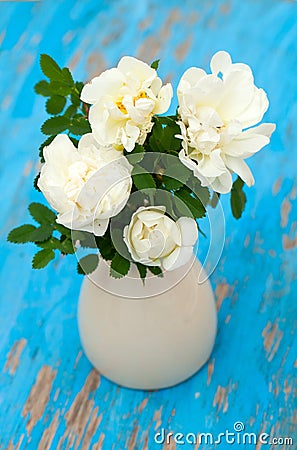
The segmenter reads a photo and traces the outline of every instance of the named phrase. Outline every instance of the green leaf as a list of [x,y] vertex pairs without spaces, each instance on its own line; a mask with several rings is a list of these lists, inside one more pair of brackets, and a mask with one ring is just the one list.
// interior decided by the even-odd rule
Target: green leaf
[[[191,171],[186,167],[176,158],[171,156],[169,160],[169,164],[168,165],[165,169],[164,175],[168,177],[170,177],[185,184],[189,178],[191,174]],[[172,162],[172,160],[176,160],[175,159],[177,160]]]
[[123,226],[121,223],[121,228],[117,228],[113,227],[112,226],[111,237],[113,245],[119,254],[120,253],[124,258],[128,259],[130,258],[130,254],[126,245],[123,239]]
[[73,230],[72,233],[72,240],[75,241],[80,241],[80,246],[83,248],[98,248],[95,237],[92,233],[84,231],[79,231]]
[[39,156],[41,160],[41,162],[44,162],[44,158],[43,151],[44,147],[48,146],[53,141],[56,136],[54,135],[52,136],[50,136],[40,145],[39,150]]
[[242,189],[243,189],[244,183],[240,177],[238,177],[236,181],[233,184],[231,191],[231,207],[233,216],[237,219],[239,219],[242,215],[242,213],[245,207],[246,201],[246,196]]
[[51,249],[43,249],[36,253],[32,261],[32,267],[35,269],[40,269],[45,267],[50,261],[54,259],[55,255],[54,251]]
[[56,222],[55,225],[55,229],[61,233],[61,234],[70,238],[71,238],[71,235],[72,231],[68,228]]
[[32,242],[31,236],[33,231],[37,228],[35,226],[28,224],[12,229],[8,235],[7,240],[13,243],[19,243],[17,244],[23,243]]
[[111,239],[110,233],[111,232],[107,231],[104,236],[100,237],[99,236],[95,236],[95,238],[100,254],[102,258],[108,261],[112,259],[115,256],[116,252],[113,243]]
[[51,80],[53,80],[58,81],[63,80],[63,76],[61,68],[58,65],[49,55],[45,54],[41,54],[40,57],[40,63],[41,69],[45,76],[46,76]]
[[145,151],[144,147],[138,144],[136,144],[132,152],[125,152],[125,155],[130,163],[131,164],[133,165],[140,162],[143,159]]
[[69,118],[68,118],[64,116],[55,116],[57,117],[52,117],[46,120],[43,124],[41,128],[42,132],[47,135],[58,134],[68,129],[69,125]]
[[80,95],[82,90],[84,86],[84,83],[82,82],[75,82],[75,87],[79,95]]
[[146,277],[147,271],[147,267],[144,265],[140,263],[136,263],[137,268],[141,279],[144,281]]
[[36,243],[37,246],[44,249],[58,250],[61,251],[61,245],[60,240],[54,237],[51,237],[51,238],[43,242],[40,242]]
[[158,69],[159,65],[160,59],[156,59],[158,60],[153,61],[151,65],[152,68],[156,70]]
[[71,136],[69,136],[70,139],[76,148],[78,148],[78,146],[79,140]]
[[127,274],[130,268],[130,261],[121,256],[119,253],[116,253],[112,260],[110,268],[110,275],[115,278],[121,278]]
[[209,187],[202,186],[200,180],[198,180],[192,173],[190,177],[190,178],[187,182],[187,187],[194,192],[195,196],[199,198],[203,205],[207,205],[209,203],[210,197],[210,192],[208,188]]
[[32,242],[38,243],[39,242],[43,242],[49,239],[52,235],[53,229],[50,225],[46,224],[44,224],[34,230],[31,234],[31,238]]
[[148,266],[149,271],[155,275],[162,277],[163,277],[163,273],[161,268],[158,266]]
[[45,80],[42,80],[35,84],[34,89],[35,93],[39,95],[41,95],[45,97],[50,97],[52,93],[50,87],[49,83]]
[[176,202],[176,200],[171,192],[166,190],[161,189],[157,189],[154,198],[154,205],[159,206],[165,206],[166,208],[166,212],[174,221],[178,218],[175,213],[173,206]]
[[175,192],[175,194],[182,202],[182,204],[178,203],[177,206],[178,211],[180,212],[182,216],[194,217],[195,219],[204,217],[206,212],[205,208],[200,199],[191,192],[187,187],[184,187]]
[[41,224],[54,224],[56,219],[56,215],[54,212],[44,205],[40,203],[39,203],[34,202],[30,204],[28,208],[31,215],[36,221],[37,222]]
[[183,183],[180,181],[170,177],[163,175],[162,178],[162,183],[165,188],[169,191],[172,190],[176,190],[183,186]]
[[40,188],[38,186],[38,182],[40,175],[40,173],[39,173],[35,176],[34,180],[33,185],[35,189],[39,192],[41,192]]
[[71,101],[74,106],[79,107],[81,102],[79,93],[75,91],[74,90],[71,94]]
[[90,254],[80,259],[77,266],[77,271],[78,273],[83,275],[92,273],[97,268],[99,261],[98,255],[96,254]]
[[76,249],[73,243],[73,240],[68,238],[64,240],[61,242],[60,240],[60,249],[62,254],[74,254]]
[[64,67],[66,68],[62,68],[62,75],[65,82],[66,83],[69,85],[74,87],[74,81],[71,73],[69,69],[70,68]]
[[66,96],[70,94],[71,94],[73,88],[63,81],[51,81],[49,84],[49,89],[51,93],[51,95],[59,95]]
[[181,147],[181,139],[175,138],[176,134],[180,134],[180,127],[175,121],[170,119],[165,121],[165,117],[154,116],[154,123],[151,134],[149,140],[149,144],[152,151],[157,151],[161,153],[171,153],[177,155]]
[[219,201],[220,195],[220,193],[213,192],[213,193],[210,203],[211,207],[214,208],[216,207]]
[[91,132],[91,128],[89,123],[87,119],[83,116],[79,116],[81,117],[74,117],[71,121],[69,127],[69,131],[73,134],[77,136],[80,136],[84,134],[89,133]]
[[66,102],[66,98],[62,96],[58,95],[54,95],[47,100],[46,105],[46,110],[48,113],[53,115],[58,114],[64,109]]
[[132,174],[133,181],[135,185],[138,190],[147,189],[152,189],[156,188],[155,180],[154,180],[153,176],[149,173],[141,166],[137,164],[133,167]]
[[73,105],[69,105],[71,106],[68,106],[64,113],[64,116],[71,117],[73,117],[77,112],[77,107]]

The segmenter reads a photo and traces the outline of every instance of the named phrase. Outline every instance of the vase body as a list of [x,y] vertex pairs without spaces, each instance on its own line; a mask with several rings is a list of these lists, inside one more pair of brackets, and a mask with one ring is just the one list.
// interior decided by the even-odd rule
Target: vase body
[[201,266],[196,259],[181,277],[180,269],[165,273],[163,278],[155,277],[148,279],[144,285],[137,275],[117,280],[109,277],[109,268],[105,261],[101,260],[92,280],[85,276],[81,290],[78,308],[78,325],[83,348],[89,360],[100,373],[109,379],[126,387],[138,389],[155,389],[169,387],[184,381],[200,369],[208,359],[213,348],[217,325],[216,308],[212,289],[208,279],[200,285],[197,281]]

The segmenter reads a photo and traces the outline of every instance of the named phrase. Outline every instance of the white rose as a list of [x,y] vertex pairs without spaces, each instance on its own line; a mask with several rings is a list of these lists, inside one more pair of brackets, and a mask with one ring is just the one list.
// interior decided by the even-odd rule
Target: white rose
[[216,191],[220,193],[226,193],[230,191],[232,186],[232,173],[237,173],[248,186],[254,185],[254,178],[248,166],[244,160],[258,151],[269,143],[271,134],[275,129],[275,125],[266,123],[253,128],[248,128],[260,122],[268,107],[268,100],[265,92],[254,85],[254,79],[250,67],[244,64],[232,64],[231,58],[228,53],[221,51],[214,55],[210,63],[212,74],[207,74],[201,69],[193,67],[188,69],[183,75],[178,86],[179,113],[181,120],[180,124],[183,143],[183,148],[179,155],[182,162],[193,171],[196,176],[201,180],[203,185],[209,185]]
[[113,145],[116,149],[123,148],[130,152],[134,148],[136,143],[143,144],[147,135],[151,130],[153,125],[152,118],[154,114],[161,114],[166,112],[170,105],[173,93],[171,84],[162,85],[161,79],[157,76],[157,72],[147,64],[132,57],[125,56],[120,61],[117,67],[107,70],[84,86],[80,98],[85,102],[92,105],[89,114],[89,120],[95,137],[101,145]]
[[164,206],[151,206],[147,207],[140,207],[132,216],[130,223],[124,229],[124,240],[134,261],[139,262],[148,266],[160,266],[166,270],[173,270],[187,263],[193,254],[193,247],[198,237],[198,232],[197,225],[194,219],[186,217],[179,218],[176,222],[169,217],[165,215],[166,209]]
[[71,229],[87,231],[99,236],[104,234],[108,226],[110,217],[117,215],[124,207],[129,197],[132,184],[131,175],[132,167],[124,156],[112,148],[101,147],[90,133],[85,135],[80,139],[77,149],[66,134],[61,134],[56,137],[49,146],[44,148],[44,156],[45,162],[41,170],[38,186],[50,204],[58,213],[57,222]]

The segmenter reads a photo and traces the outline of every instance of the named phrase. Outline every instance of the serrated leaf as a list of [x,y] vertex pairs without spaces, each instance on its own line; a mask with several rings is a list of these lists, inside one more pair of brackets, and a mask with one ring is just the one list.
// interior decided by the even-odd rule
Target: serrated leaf
[[34,180],[33,185],[35,189],[39,192],[41,192],[40,188],[38,186],[38,182],[40,175],[40,173],[39,173],[35,176]]
[[71,117],[73,117],[77,112],[77,107],[73,105],[69,105],[71,106],[68,106],[64,113],[64,116]]
[[56,136],[54,135],[52,136],[50,136],[40,145],[39,150],[39,156],[41,160],[41,162],[44,162],[44,158],[43,151],[44,147],[48,146],[53,141]]
[[51,249],[43,249],[36,253],[32,261],[32,267],[35,269],[40,269],[45,267],[50,261],[54,259],[55,255],[54,251]]
[[39,224],[51,224],[55,223],[56,218],[56,214],[51,210],[47,207],[40,203],[34,202],[30,204],[28,208],[31,215]]
[[82,90],[84,86],[84,83],[82,82],[77,82],[79,81],[75,82],[75,86],[77,91],[78,91],[79,95],[80,95]]
[[56,222],[55,225],[55,229],[61,233],[61,234],[66,236],[67,237],[71,238],[71,233],[72,233],[71,229],[68,228]]
[[62,72],[63,78],[65,82],[66,83],[71,86],[74,86],[74,81],[71,73],[69,69],[70,68],[64,67],[66,68],[62,68]]
[[176,204],[178,210],[182,216],[192,217],[198,219],[196,218],[201,218],[205,216],[206,211],[204,206],[199,198],[194,195],[188,188],[184,187],[175,192],[175,195],[182,201],[181,205],[180,202]]
[[107,231],[104,236],[100,237],[101,236],[95,236],[95,238],[100,254],[102,258],[108,261],[112,259],[116,253],[113,243],[111,239],[110,233],[111,232]]
[[62,71],[58,64],[55,62],[53,58],[46,54],[41,54],[40,57],[40,63],[41,69],[45,76],[46,76],[51,80],[58,81],[63,80],[63,76]]
[[162,277],[163,277],[163,273],[161,268],[158,266],[148,266],[149,271],[155,275]]
[[84,134],[89,133],[91,132],[91,128],[89,123],[87,119],[85,117],[81,116],[79,117],[74,117],[71,121],[69,127],[69,131],[73,134],[77,136],[80,136]]
[[49,89],[51,93],[51,95],[57,95],[66,96],[70,94],[71,94],[73,88],[63,81],[51,81],[49,84]]
[[98,248],[97,245],[95,238],[95,237],[92,233],[84,231],[79,231],[73,230],[72,233],[72,241],[79,241],[82,248]]
[[172,158],[174,160],[178,158],[176,158],[171,156],[169,160],[169,164],[168,165],[165,169],[164,175],[172,178],[183,183],[186,183],[190,176],[191,175],[191,171],[180,162],[178,160],[172,162]]
[[52,235],[53,229],[50,225],[44,224],[32,231],[31,236],[31,240],[36,243],[43,242],[49,239]]
[[63,255],[64,254],[74,254],[76,249],[73,243],[72,239],[70,239],[68,238],[61,242],[60,243],[60,249]]
[[180,134],[180,128],[178,124],[173,120],[171,120],[164,122],[164,118],[154,116],[154,123],[151,134],[149,140],[149,144],[152,151],[157,151],[161,153],[171,153],[177,155],[180,149],[182,144],[181,139],[176,138],[176,134]]
[[41,95],[45,97],[49,97],[52,95],[49,83],[46,80],[42,80],[35,84],[34,89],[35,93],[39,95]]
[[78,92],[74,91],[71,94],[71,101],[74,106],[79,107],[81,102],[80,97]]
[[165,188],[169,191],[172,190],[176,190],[180,188],[183,184],[182,182],[170,177],[163,175],[162,178],[162,183]]
[[245,207],[246,201],[246,196],[242,189],[243,189],[244,183],[240,177],[238,177],[236,181],[233,184],[231,191],[231,207],[233,216],[237,219],[239,219],[242,215],[242,213]]
[[151,63],[151,67],[156,70],[158,69],[159,65],[160,59],[158,59],[156,60]]
[[61,245],[60,240],[54,237],[51,237],[51,238],[43,242],[40,242],[36,243],[37,246],[44,249],[48,249],[57,250],[61,251]]
[[138,190],[147,189],[152,189],[156,188],[155,180],[154,180],[153,176],[149,173],[142,167],[140,165],[136,164],[133,169],[132,171],[132,175],[133,181],[135,185]]
[[47,135],[58,134],[68,129],[70,123],[69,118],[68,118],[64,116],[55,116],[57,117],[52,117],[46,120],[43,124],[41,128],[42,132]]
[[66,102],[66,98],[62,96],[56,95],[54,95],[47,100],[46,105],[46,111],[50,114],[55,115],[61,113],[65,106]]
[[175,213],[173,206],[176,202],[176,200],[172,194],[172,193],[166,190],[158,189],[157,188],[154,200],[154,205],[159,206],[165,206],[166,208],[166,212],[174,221],[178,218]]
[[34,226],[29,224],[25,224],[10,231],[8,235],[7,240],[13,243],[19,243],[17,244],[23,243],[32,242],[31,236],[33,231],[37,228]]
[[92,273],[97,267],[99,262],[99,259],[97,254],[90,254],[80,259],[77,266],[77,271],[78,273],[83,275]]
[[129,272],[130,266],[130,261],[126,259],[118,253],[116,253],[114,257],[112,259],[110,269],[110,275],[115,278],[121,278],[125,276]]

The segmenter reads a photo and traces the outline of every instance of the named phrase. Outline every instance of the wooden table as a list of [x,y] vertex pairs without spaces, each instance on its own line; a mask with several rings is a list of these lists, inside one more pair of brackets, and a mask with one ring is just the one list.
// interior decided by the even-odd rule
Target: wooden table
[[[185,448],[213,449],[244,448],[271,448],[261,443],[249,445],[181,444],[160,445],[154,442],[154,434],[163,428],[169,431],[185,433],[212,432],[215,436],[227,429],[231,432],[236,421],[242,421],[246,432],[267,432],[273,437],[292,437],[296,443],[290,446],[280,442],[271,447],[278,449],[297,449],[296,352],[297,252],[297,3],[293,1],[260,0],[200,1],[89,1],[69,0],[62,2],[0,2],[1,78],[0,119],[1,139],[1,289],[0,322],[1,336],[0,449],[132,449]],[[175,388],[153,392],[132,391],[116,386],[95,372],[82,352],[76,321],[77,300],[82,279],[75,272],[76,258],[60,258],[44,271],[32,271],[30,261],[34,251],[31,246],[15,246],[4,241],[9,230],[29,219],[27,203],[44,199],[31,186],[36,169],[38,146],[42,139],[39,128],[45,117],[43,100],[33,94],[33,86],[41,77],[38,61],[39,53],[48,52],[63,65],[70,65],[77,79],[85,80],[116,64],[123,54],[132,54],[149,62],[160,57],[160,75],[176,85],[183,71],[192,64],[207,68],[212,54],[219,49],[229,50],[234,60],[248,62],[254,69],[256,82],[268,92],[271,103],[266,119],[277,123],[277,130],[269,147],[255,156],[250,163],[256,178],[256,186],[247,192],[248,204],[242,220],[236,221],[231,217],[228,195],[223,201],[226,219],[226,242],[221,260],[211,279],[217,298],[219,330],[214,350],[208,363],[197,375]],[[208,243],[201,238],[201,249]]]

